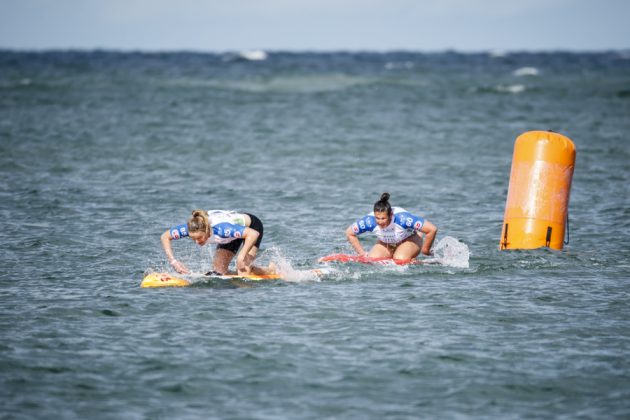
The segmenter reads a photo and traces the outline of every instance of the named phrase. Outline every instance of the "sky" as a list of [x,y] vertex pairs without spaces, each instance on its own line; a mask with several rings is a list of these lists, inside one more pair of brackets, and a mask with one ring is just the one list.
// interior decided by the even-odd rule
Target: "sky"
[[539,51],[562,50],[577,51],[630,50],[630,0],[205,0],[0,0],[0,48],[16,50],[76,49],[221,52],[250,50],[281,51],[386,51],[391,50],[434,51],[453,50],[466,52],[485,51]]

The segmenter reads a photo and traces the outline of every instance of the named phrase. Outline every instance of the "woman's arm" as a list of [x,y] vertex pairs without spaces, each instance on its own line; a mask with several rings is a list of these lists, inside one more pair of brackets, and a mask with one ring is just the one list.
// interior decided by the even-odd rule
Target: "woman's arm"
[[355,234],[352,228],[352,226],[351,226],[346,229],[346,235],[347,239],[349,242],[353,247],[359,256],[362,256],[366,254],[366,252],[362,246],[358,238]]
[[237,259],[237,269],[239,274],[248,274],[251,270],[251,265],[255,256],[250,255],[250,252],[255,245],[257,240],[259,236],[259,232],[248,227],[243,232],[244,243],[241,249],[238,254]]
[[174,256],[170,242],[173,240],[170,233],[170,230],[166,230],[160,237],[162,246],[170,264],[177,272],[184,274],[188,274],[189,270],[185,266],[185,265],[177,260]]
[[425,234],[425,238],[424,238],[421,252],[425,255],[431,255],[431,248],[435,239],[438,230],[437,227],[430,222],[425,220],[423,225],[420,231]]

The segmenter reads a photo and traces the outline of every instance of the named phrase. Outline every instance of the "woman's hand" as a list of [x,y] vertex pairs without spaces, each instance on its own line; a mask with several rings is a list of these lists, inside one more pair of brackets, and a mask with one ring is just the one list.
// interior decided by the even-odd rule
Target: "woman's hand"
[[189,271],[185,265],[179,261],[173,258],[169,262],[172,267],[179,273],[183,274],[187,274],[190,272]]
[[348,241],[356,251],[358,256],[367,256],[368,253],[364,250],[358,238],[352,229],[352,226],[349,226],[346,231],[346,236]]
[[237,258],[237,270],[239,275],[247,275],[251,273],[251,266],[247,264],[246,260],[244,256],[239,255]]
[[243,275],[251,274],[251,266],[255,258],[257,248],[253,251],[252,251],[259,236],[259,232],[251,228],[247,227],[244,230],[243,235],[244,243],[237,257],[237,268],[238,274]]
[[437,231],[438,233],[438,228],[427,220],[426,219],[420,231],[426,235],[423,242],[421,251],[423,255],[428,256],[432,256],[431,248],[436,237]]
[[170,234],[170,230],[166,230],[161,236],[161,241],[163,248],[171,266],[178,272],[182,274],[189,274],[189,271],[185,265],[175,259],[170,243],[173,239]]

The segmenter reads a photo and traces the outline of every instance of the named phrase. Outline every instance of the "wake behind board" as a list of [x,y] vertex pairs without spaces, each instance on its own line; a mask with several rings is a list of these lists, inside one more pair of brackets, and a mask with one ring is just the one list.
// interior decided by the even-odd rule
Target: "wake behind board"
[[[186,287],[191,285],[195,282],[180,277],[174,276],[168,273],[160,273],[155,272],[145,275],[139,287],[146,288],[179,287]],[[255,275],[248,275],[229,274],[225,275],[209,275],[201,276],[201,278],[211,280],[234,280],[257,281],[280,280],[284,280],[281,274]],[[327,273],[325,270],[318,269],[308,270],[315,275],[320,276]]]
[[438,264],[437,260],[433,259],[417,260],[419,259],[405,259],[383,258],[378,258],[338,253],[340,254],[333,254],[320,258],[317,262],[327,262],[350,263],[350,262],[368,264],[391,265],[406,265],[429,264]]

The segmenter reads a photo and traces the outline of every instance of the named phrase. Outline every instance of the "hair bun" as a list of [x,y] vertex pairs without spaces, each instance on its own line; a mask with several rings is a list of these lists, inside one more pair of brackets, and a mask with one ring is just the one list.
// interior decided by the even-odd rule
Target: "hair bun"
[[381,195],[380,200],[382,202],[388,202],[390,197],[390,194],[387,192],[385,192]]

